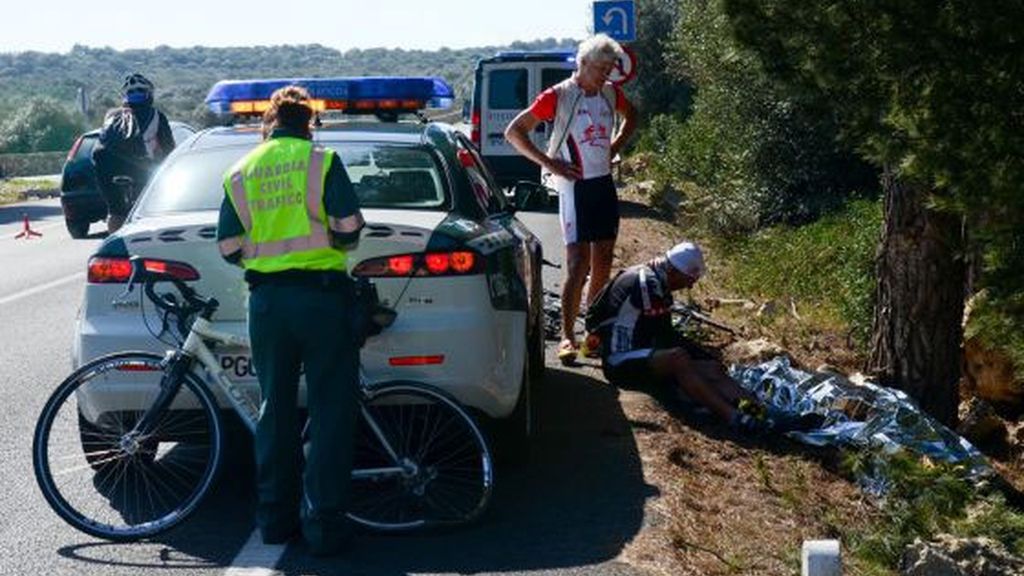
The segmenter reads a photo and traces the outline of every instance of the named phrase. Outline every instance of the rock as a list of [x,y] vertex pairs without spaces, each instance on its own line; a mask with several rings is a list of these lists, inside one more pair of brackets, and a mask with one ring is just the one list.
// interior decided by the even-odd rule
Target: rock
[[1008,434],[1007,426],[997,414],[991,405],[982,399],[975,397],[961,403],[959,410],[959,424],[956,431],[961,435],[969,440],[984,451],[998,450],[1006,447]]
[[[1024,413],[1024,378],[1017,374],[1013,363],[1005,353],[988,345],[977,337],[965,338],[963,346],[963,379],[961,389],[965,396],[977,396],[991,403],[996,410],[1005,417],[1013,419]],[[970,333],[972,318],[988,296],[984,290],[970,297],[965,305],[963,323],[966,332]]]
[[776,315],[779,309],[779,305],[773,300],[768,300],[761,305],[756,314],[758,318],[766,317],[770,317]]
[[832,365],[827,363],[823,363],[817,367],[815,371],[821,373],[829,373],[833,374],[842,375],[842,372],[836,367]]
[[993,405],[1002,413],[1012,416],[1016,416],[1024,412],[1024,382],[1016,375],[1014,365],[1008,357],[1001,351],[988,347],[977,338],[966,339],[963,346],[964,362],[964,383],[963,390],[966,395],[979,397]]
[[645,180],[643,181],[635,182],[633,185],[637,193],[646,197],[652,197],[657,190],[657,183],[653,180]]
[[788,353],[780,346],[760,337],[760,339],[739,341],[727,346],[723,351],[723,357],[727,362],[741,364],[757,364],[778,356],[784,355],[788,356]]
[[901,562],[900,575],[905,576],[991,576],[1020,575],[1024,574],[1024,560],[1009,553],[1000,542],[986,538],[958,538],[948,535],[939,535],[935,541],[924,542],[919,539],[905,549]]

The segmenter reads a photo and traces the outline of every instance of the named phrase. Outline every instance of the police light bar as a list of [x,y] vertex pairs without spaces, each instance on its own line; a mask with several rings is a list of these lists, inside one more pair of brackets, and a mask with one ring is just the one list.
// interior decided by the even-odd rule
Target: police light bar
[[205,102],[211,111],[217,114],[260,115],[269,108],[270,98],[274,91],[287,85],[297,85],[306,88],[310,94],[312,108],[318,112],[333,110],[353,113],[410,112],[427,108],[449,108],[453,104],[454,94],[450,86],[440,77],[339,77],[335,78],[307,78],[248,80],[227,80],[217,82],[208,93]]
[[567,62],[574,62],[576,58],[576,51],[554,50],[539,50],[537,51],[501,51],[497,52],[493,60],[498,61],[556,61],[561,60]]

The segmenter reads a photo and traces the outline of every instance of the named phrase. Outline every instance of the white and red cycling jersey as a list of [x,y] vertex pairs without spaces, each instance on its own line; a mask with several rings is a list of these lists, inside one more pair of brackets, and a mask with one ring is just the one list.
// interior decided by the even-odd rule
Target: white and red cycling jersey
[[[611,159],[610,150],[611,140],[615,124],[615,111],[625,111],[626,99],[620,87],[614,86],[615,110],[611,109],[608,102],[600,91],[591,96],[583,96],[569,125],[567,136],[558,152],[559,158],[573,163],[580,171],[583,179],[592,179],[610,174]],[[528,109],[534,117],[541,121],[549,122],[554,120],[558,101],[558,95],[553,87],[541,92]]]

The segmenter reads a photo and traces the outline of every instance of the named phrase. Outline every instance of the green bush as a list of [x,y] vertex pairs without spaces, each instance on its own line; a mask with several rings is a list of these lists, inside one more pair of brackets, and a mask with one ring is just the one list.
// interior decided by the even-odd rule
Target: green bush
[[941,533],[952,533],[958,522],[967,518],[967,507],[977,496],[975,489],[964,478],[960,469],[952,465],[925,463],[905,453],[887,454],[868,452],[847,457],[845,464],[846,469],[856,477],[866,473],[887,479],[888,490],[880,502],[880,515],[870,530],[848,536],[854,555],[869,562],[892,568],[896,567],[906,547],[918,538],[928,540]]
[[83,131],[83,118],[69,111],[54,100],[43,97],[33,99],[17,110],[0,125],[0,153],[18,153],[64,151],[69,149],[78,135]]
[[801,226],[780,225],[762,230],[748,237],[733,240],[725,244],[726,254],[731,264],[734,285],[741,293],[779,299],[792,297],[800,301],[802,307],[812,306],[827,316],[835,316],[848,326],[858,342],[865,344],[870,331],[874,282],[873,260],[881,228],[882,216],[881,203],[877,201],[858,200],[852,202],[843,210]]

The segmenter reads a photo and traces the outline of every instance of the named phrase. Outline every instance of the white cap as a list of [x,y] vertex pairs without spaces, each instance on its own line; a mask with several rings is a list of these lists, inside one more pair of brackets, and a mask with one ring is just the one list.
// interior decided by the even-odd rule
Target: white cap
[[703,254],[699,246],[693,243],[684,241],[676,245],[667,251],[665,255],[669,263],[678,271],[695,280],[701,278],[705,271],[705,267]]

